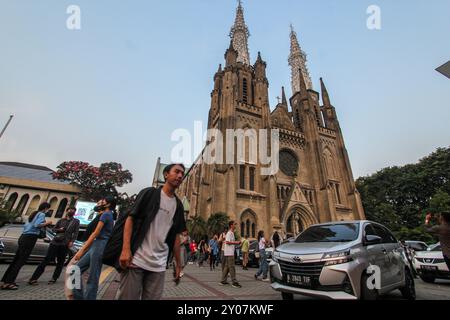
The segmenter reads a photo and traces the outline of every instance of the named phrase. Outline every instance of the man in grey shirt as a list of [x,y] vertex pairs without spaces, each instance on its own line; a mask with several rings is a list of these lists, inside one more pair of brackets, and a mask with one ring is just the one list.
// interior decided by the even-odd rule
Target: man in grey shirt
[[441,213],[439,221],[441,225],[437,225],[430,227],[430,221],[433,215],[430,213],[426,215],[425,224],[427,227],[427,231],[438,235],[442,250],[445,262],[450,271],[450,211],[445,211]]

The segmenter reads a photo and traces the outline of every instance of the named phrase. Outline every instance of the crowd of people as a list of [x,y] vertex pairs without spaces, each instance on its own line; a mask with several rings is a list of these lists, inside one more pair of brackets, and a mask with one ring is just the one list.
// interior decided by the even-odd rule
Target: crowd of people
[[[231,287],[242,288],[236,277],[236,257],[240,257],[239,250],[242,254],[242,269],[248,270],[250,243],[248,235],[236,240],[235,232],[238,223],[231,221],[222,233],[199,239],[198,243],[190,237],[187,231],[182,201],[174,194],[185,176],[185,167],[181,164],[172,164],[165,167],[163,173],[166,183],[160,188],[146,188],[139,193],[132,209],[128,212],[124,213],[115,221],[116,199],[108,196],[99,200],[95,209],[98,214],[86,230],[86,240],[69,264],[71,270],[78,269],[80,278],[89,270],[89,274],[85,287],[80,280],[80,287],[70,289],[74,300],[96,300],[100,276],[104,264],[115,267],[120,274],[120,282],[117,299],[122,300],[161,299],[163,293],[166,271],[172,263],[175,284],[179,283],[184,274],[182,269],[188,264],[196,264],[200,267],[209,266],[211,272],[221,265],[220,285],[229,285],[228,278],[231,278]],[[45,229],[52,224],[46,220],[46,213],[50,208],[50,203],[44,202],[30,215],[18,242],[18,248],[14,258],[2,278],[1,290],[19,290],[16,278],[28,259],[38,239],[46,236]],[[39,285],[38,281],[48,264],[55,260],[57,264],[49,285],[54,284],[60,277],[68,251],[73,245],[79,231],[79,221],[74,218],[75,207],[68,207],[66,216],[53,227],[55,235],[50,244],[45,259],[38,266],[28,282],[29,285]],[[268,281],[267,247],[278,247],[283,240],[277,231],[269,239],[262,230],[258,232],[255,256],[259,257],[259,267],[253,278]],[[445,262],[449,265],[450,251],[450,215],[447,211],[441,215],[439,226],[429,227],[429,231],[438,235],[442,245]],[[426,225],[430,225],[431,216],[427,214]]]

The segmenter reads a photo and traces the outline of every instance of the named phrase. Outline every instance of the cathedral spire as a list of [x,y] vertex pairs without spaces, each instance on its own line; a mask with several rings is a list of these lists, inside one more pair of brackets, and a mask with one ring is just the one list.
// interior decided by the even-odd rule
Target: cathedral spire
[[291,77],[292,93],[294,94],[300,91],[300,82],[299,69],[301,69],[303,78],[306,84],[306,89],[312,89],[312,84],[306,64],[307,60],[305,52],[300,48],[298,41],[296,33],[291,23],[290,42],[290,54],[288,60],[289,64],[291,67]]
[[320,78],[321,87],[322,97],[323,105],[326,107],[331,106],[329,95],[326,88],[322,78]]
[[283,85],[282,87],[282,101],[281,103],[287,107],[288,105],[285,93],[285,89]]
[[238,5],[236,12],[236,16],[234,24],[230,32],[230,36],[232,40],[234,48],[238,51],[238,57],[237,61],[245,64],[250,65],[250,62],[248,46],[248,37],[250,36],[248,28],[245,23],[243,9],[242,5],[241,0],[239,0]]
[[300,97],[303,98],[308,98],[307,87],[305,80],[303,76],[303,69],[299,68],[297,71],[297,74],[298,76],[297,80],[299,84],[299,90],[296,92],[300,92]]

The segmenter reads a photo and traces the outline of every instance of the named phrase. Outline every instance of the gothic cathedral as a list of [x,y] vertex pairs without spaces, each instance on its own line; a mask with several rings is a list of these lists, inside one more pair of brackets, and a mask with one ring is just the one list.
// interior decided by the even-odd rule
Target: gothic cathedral
[[320,79],[322,99],[320,103],[319,93],[314,90],[306,64],[306,56],[299,45],[296,33],[292,27],[290,35],[291,49],[288,61],[291,68],[291,83],[293,95],[288,101],[283,87],[280,100],[274,110],[270,111],[268,92],[269,81],[266,77],[266,63],[258,52],[257,61],[251,66],[247,42],[249,32],[244,20],[243,8],[239,2],[234,23],[230,33],[231,43],[225,54],[225,67],[220,66],[215,75],[207,128],[214,128],[223,132],[227,129],[279,129],[279,170],[274,175],[259,175],[260,164],[249,161],[232,164],[207,164],[199,157],[189,170],[178,192],[179,196],[189,204],[189,217],[200,216],[206,220],[211,214],[223,212],[238,223],[240,234],[254,238],[260,229],[270,236],[276,229],[284,236],[296,235],[311,224],[333,221],[366,219],[355,183],[336,111],[331,102],[324,82]]

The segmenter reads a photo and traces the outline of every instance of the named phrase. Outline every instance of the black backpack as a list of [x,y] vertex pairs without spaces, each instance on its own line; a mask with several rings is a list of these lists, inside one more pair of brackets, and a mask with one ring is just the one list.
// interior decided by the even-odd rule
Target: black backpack
[[119,271],[121,270],[119,263],[119,259],[122,251],[124,227],[127,219],[129,215],[126,213],[122,213],[124,214],[119,215],[118,219],[115,224],[113,229],[112,234],[105,247],[102,260],[103,264],[111,266],[115,268]]

